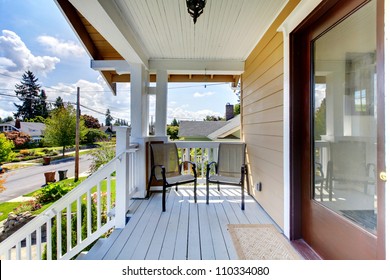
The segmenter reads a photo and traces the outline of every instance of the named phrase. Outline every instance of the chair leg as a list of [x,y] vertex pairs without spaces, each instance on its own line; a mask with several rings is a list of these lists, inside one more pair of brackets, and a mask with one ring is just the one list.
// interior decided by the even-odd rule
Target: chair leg
[[220,191],[220,184],[218,183],[217,187],[218,185],[218,191]]
[[162,202],[162,211],[165,212],[166,210],[166,188],[167,187],[163,186]]
[[195,179],[194,184],[194,200],[196,204],[197,202],[197,182]]
[[206,182],[206,204],[209,204],[209,183],[207,179]]
[[244,182],[242,182],[241,185],[241,209],[244,210],[245,210],[245,201],[244,186]]
[[151,197],[150,196],[150,191],[152,180],[152,175],[151,175],[148,183],[147,198]]
[[176,191],[178,191],[178,185],[176,185]]

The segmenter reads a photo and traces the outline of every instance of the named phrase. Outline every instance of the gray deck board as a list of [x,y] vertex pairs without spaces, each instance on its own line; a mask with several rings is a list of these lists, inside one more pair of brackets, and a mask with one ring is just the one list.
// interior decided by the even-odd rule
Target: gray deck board
[[[96,259],[115,259],[128,260],[132,259],[141,260],[145,259],[152,260],[199,260],[203,259],[214,260],[236,259],[237,257],[230,235],[227,229],[228,224],[272,223],[272,221],[252,197],[246,195],[246,210],[241,211],[240,189],[227,186],[221,186],[221,192],[218,192],[216,186],[212,186],[210,190],[210,204],[206,205],[205,188],[201,186],[197,189],[198,202],[194,204],[193,189],[185,186],[176,191],[173,187],[167,195],[167,211],[163,213],[161,207],[162,193],[153,193],[149,199],[139,200],[132,202],[131,207],[132,216],[125,228],[116,233],[116,238],[111,241],[109,245],[105,245],[107,252],[100,252]],[[88,259],[94,259],[90,255]]]

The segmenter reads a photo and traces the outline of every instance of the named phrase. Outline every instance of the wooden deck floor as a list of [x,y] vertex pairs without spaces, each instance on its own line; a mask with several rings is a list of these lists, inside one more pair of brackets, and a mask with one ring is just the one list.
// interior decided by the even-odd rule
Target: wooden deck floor
[[246,210],[242,211],[240,207],[240,188],[224,186],[219,193],[215,188],[210,191],[210,205],[205,204],[205,188],[199,187],[198,192],[198,202],[194,204],[192,187],[181,187],[177,192],[173,189],[170,190],[167,200],[167,212],[161,212],[161,193],[153,193],[149,199],[141,200],[132,200],[131,209],[132,217],[123,230],[117,230],[104,242],[95,249],[96,254],[90,254],[87,259],[128,260],[132,259],[139,260],[214,260],[237,259],[236,254],[227,228],[227,224],[238,224],[273,223],[261,207],[250,196],[246,196]]

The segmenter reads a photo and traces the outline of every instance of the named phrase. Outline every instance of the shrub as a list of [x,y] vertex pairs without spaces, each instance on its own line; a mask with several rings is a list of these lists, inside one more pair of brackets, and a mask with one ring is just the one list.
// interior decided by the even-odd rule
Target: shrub
[[13,141],[16,148],[22,148],[27,146],[31,139],[30,135],[27,134],[22,132],[14,131],[10,131],[12,132],[5,132],[6,138]]
[[28,211],[32,212],[37,210],[41,208],[42,207],[41,204],[33,200],[32,200],[25,202],[21,203],[18,207],[14,209],[14,213],[17,214],[22,213]]
[[5,135],[2,133],[0,133],[0,165],[2,162],[6,162],[12,160],[14,156],[14,154],[12,150],[14,148],[14,144],[11,140],[7,139]]
[[23,149],[24,150],[20,150],[19,153],[21,155],[25,156],[32,155],[32,154],[29,150]]
[[103,144],[100,148],[95,150],[91,153],[92,157],[92,163],[90,167],[90,171],[91,173],[95,172],[102,166],[106,164],[115,157],[115,150],[113,146],[109,146],[108,144]]
[[53,202],[59,199],[67,193],[73,188],[73,186],[60,184],[61,183],[49,183],[49,184],[40,189],[39,191],[34,194],[34,196],[36,199],[38,203],[44,204],[48,203]]

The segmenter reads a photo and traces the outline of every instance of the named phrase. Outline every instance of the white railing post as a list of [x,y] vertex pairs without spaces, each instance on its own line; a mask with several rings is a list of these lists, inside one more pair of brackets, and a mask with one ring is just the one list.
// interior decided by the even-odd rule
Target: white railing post
[[116,155],[122,155],[119,159],[119,163],[117,163],[116,178],[116,192],[115,215],[115,228],[124,228],[126,224],[126,214],[128,209],[129,203],[129,158],[128,160],[129,155],[125,152],[129,147],[130,137],[129,139],[130,127],[118,127],[116,134]]

